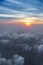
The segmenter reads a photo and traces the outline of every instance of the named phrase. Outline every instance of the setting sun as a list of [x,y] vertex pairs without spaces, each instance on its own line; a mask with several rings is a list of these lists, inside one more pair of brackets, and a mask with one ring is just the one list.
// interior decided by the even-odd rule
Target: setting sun
[[32,24],[32,20],[25,19],[27,20],[24,21],[26,26],[30,26]]
[[24,19],[17,20],[16,22],[19,22],[26,26],[31,26],[29,25],[33,24],[33,20],[28,18],[24,18]]
[[31,22],[25,22],[26,26],[30,26],[31,24]]

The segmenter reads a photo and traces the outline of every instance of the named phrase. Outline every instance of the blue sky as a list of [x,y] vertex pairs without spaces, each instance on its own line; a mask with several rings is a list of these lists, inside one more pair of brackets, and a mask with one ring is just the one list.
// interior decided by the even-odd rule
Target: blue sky
[[43,19],[43,0],[0,0],[0,20],[12,20],[10,19],[14,20],[13,19],[15,20],[28,17],[34,17],[38,19],[38,20],[41,19],[39,20]]

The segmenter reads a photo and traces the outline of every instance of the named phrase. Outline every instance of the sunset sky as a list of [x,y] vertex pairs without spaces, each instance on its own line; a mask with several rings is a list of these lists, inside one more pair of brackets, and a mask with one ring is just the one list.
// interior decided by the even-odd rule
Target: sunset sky
[[17,22],[32,22],[32,24],[43,24],[43,0],[0,0],[0,24],[1,22],[4,23],[11,23],[14,22],[12,23]]

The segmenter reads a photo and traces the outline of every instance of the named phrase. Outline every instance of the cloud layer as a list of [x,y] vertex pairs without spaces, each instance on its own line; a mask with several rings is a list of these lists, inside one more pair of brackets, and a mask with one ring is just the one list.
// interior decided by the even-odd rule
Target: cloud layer
[[26,17],[39,17],[37,18],[42,17],[43,19],[43,0],[33,0],[35,1],[31,0],[0,0],[0,16],[2,20],[4,16],[5,20],[7,17],[7,20],[9,16],[9,18],[12,17],[13,18],[14,16],[14,20],[16,17],[16,19]]

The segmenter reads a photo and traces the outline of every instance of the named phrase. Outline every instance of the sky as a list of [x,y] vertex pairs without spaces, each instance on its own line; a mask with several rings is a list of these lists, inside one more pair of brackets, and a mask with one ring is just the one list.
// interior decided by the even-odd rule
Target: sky
[[21,21],[22,22],[26,20],[27,22],[27,20],[31,20],[35,22],[35,23],[38,22],[36,23],[40,22],[38,23],[43,23],[43,0],[0,0],[0,22],[4,21],[2,22],[6,21],[5,22],[9,20],[11,23],[12,21],[15,22],[19,21],[20,22]]

